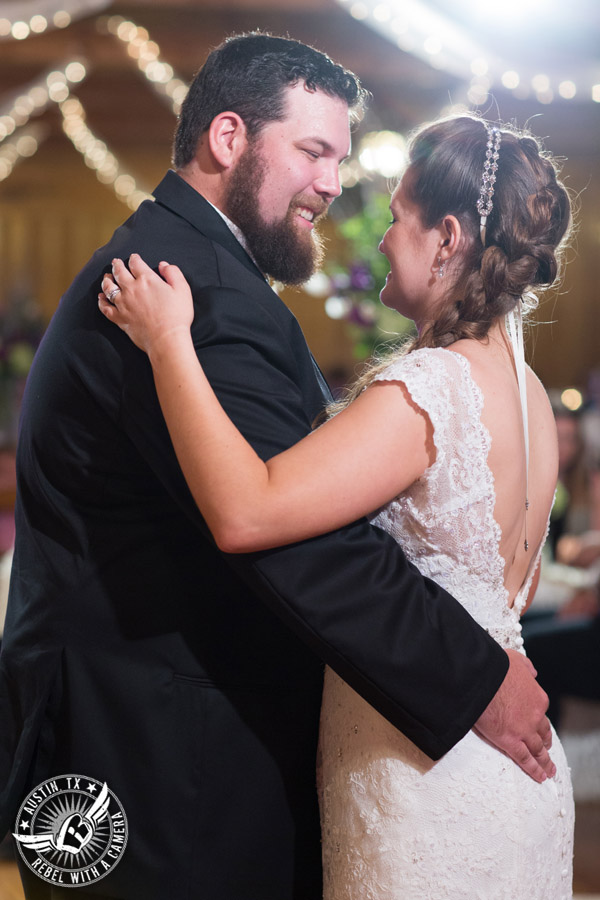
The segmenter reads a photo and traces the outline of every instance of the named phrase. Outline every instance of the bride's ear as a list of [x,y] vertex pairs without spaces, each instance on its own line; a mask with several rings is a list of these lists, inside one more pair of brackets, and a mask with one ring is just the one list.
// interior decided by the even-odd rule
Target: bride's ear
[[441,242],[440,251],[440,257],[443,263],[449,260],[459,251],[462,233],[460,222],[456,216],[448,214],[444,216],[439,226]]
[[223,169],[228,169],[235,164],[247,146],[247,135],[245,123],[239,115],[231,111],[225,111],[216,116],[210,124],[208,132],[208,143],[211,154],[218,165]]

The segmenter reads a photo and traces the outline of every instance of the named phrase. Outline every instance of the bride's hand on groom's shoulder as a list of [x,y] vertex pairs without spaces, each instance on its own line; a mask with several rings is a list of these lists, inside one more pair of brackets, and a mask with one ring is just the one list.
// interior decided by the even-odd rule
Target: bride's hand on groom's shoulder
[[98,296],[98,305],[104,316],[121,328],[139,348],[149,354],[169,349],[178,339],[190,340],[190,327],[194,316],[192,296],[188,283],[178,267],[162,261],[159,265],[159,274],[149,267],[138,254],[131,254],[127,267],[121,259],[114,259],[112,263],[112,275],[106,274],[102,281],[102,292]]
[[548,753],[552,742],[550,723],[546,716],[548,697],[535,679],[536,672],[531,662],[522,654],[514,650],[508,650],[509,669],[498,691],[474,727],[475,731],[506,754],[538,783],[555,775],[556,769]]

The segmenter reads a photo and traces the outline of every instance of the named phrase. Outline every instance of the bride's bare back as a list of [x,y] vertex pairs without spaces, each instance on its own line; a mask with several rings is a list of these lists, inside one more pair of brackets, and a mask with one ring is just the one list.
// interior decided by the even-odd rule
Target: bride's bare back
[[[570,897],[570,868],[573,810],[567,763],[558,739],[551,750],[558,771],[554,780],[541,786],[533,783],[475,731],[470,732],[438,762],[432,762],[334,673],[326,670],[320,742],[320,796],[323,838],[324,900],[382,900],[393,896],[469,900],[474,897],[526,897],[532,900]],[[421,572],[447,589],[497,642],[509,652],[523,652],[519,616],[525,591],[511,609],[505,588],[506,574],[516,593],[544,535],[552,490],[552,464],[539,477],[531,478],[531,509],[538,503],[540,510],[528,525],[530,548],[526,554],[523,544],[525,478],[522,415],[517,381],[505,341],[484,343],[466,342],[459,348],[423,348],[395,360],[375,374],[390,398],[392,416],[400,383],[432,424],[435,460],[418,479],[379,511],[373,522],[394,537]],[[534,450],[551,450],[552,442],[537,443],[541,426],[552,424],[541,387],[531,375],[530,402]],[[513,565],[504,565],[501,550],[516,558]],[[371,435],[374,444],[381,440],[380,434]],[[537,466],[532,452],[531,471]]]
[[[529,573],[529,568],[546,533],[558,472],[558,458],[556,432],[552,410],[544,388],[531,369],[527,368],[526,386],[529,423],[529,482],[527,486],[525,474],[526,463],[523,421],[516,371],[510,360],[507,339],[502,328],[498,325],[491,331],[487,343],[463,340],[453,345],[451,349],[462,354],[469,360],[473,377],[482,392],[484,400],[482,420],[491,437],[488,464],[494,478],[496,501],[494,516],[502,532],[500,552],[505,562],[505,582],[511,605]],[[529,510],[524,511],[528,486]],[[528,552],[523,548],[527,530]]]

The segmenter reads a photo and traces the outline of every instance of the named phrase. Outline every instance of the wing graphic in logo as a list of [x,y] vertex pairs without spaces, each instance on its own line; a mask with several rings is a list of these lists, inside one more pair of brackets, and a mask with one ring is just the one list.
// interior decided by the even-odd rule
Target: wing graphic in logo
[[24,845],[39,852],[42,852],[49,849],[57,849],[54,840],[54,836],[50,831],[49,833],[34,835],[20,835],[13,832],[13,837],[18,841]]
[[90,808],[85,812],[85,818],[92,820],[94,824],[98,824],[103,819],[107,812],[110,801],[107,785],[105,781],[98,796]]
[[25,835],[13,834],[14,838],[27,847],[41,852],[52,848],[59,851],[65,851],[75,855],[88,845],[94,835],[97,825],[106,815],[110,800],[107,785],[105,781],[98,796],[90,807],[83,814],[79,812],[73,812],[64,820],[56,833],[50,832],[37,835]]

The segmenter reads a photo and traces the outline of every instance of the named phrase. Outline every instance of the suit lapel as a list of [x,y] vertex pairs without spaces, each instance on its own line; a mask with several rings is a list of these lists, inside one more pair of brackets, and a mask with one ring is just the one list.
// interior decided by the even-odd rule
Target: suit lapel
[[324,376],[312,354],[309,348],[309,352],[316,378],[324,398],[325,404],[332,403],[334,399],[329,386]]

